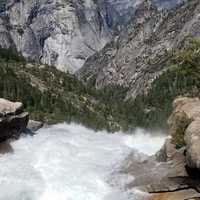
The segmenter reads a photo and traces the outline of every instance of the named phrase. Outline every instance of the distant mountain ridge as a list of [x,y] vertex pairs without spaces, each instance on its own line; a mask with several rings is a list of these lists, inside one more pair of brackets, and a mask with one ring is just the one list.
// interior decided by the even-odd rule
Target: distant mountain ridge
[[79,72],[79,76],[84,80],[88,82],[92,81],[96,86],[96,88],[102,88],[109,85],[119,85],[131,88],[127,94],[127,98],[131,97],[136,98],[139,94],[146,93],[155,79],[166,70],[167,63],[170,59],[172,51],[183,47],[187,37],[200,37],[200,21],[199,17],[200,7],[200,2],[197,0],[193,0],[178,7],[174,10],[160,10],[150,1],[146,0],[138,7],[133,18],[133,22],[128,25],[128,35],[123,34],[108,44],[99,52],[89,58]]
[[26,57],[51,65],[55,65],[60,70],[73,72],[80,68],[84,62],[86,58],[104,47],[105,44],[110,41],[114,32],[121,29],[123,25],[128,21],[134,9],[138,2],[138,0],[131,0],[119,1],[108,0],[110,1],[100,0],[96,1],[90,0],[85,1],[79,0],[68,1],[60,0],[51,1],[47,0],[34,0],[24,1],[8,0],[4,9],[4,18],[2,13],[0,24],[1,25],[0,42],[0,46],[5,48],[14,47]]
[[[14,48],[25,57],[51,65],[56,66],[59,70],[74,72],[81,68],[86,59],[103,48],[106,44],[112,40],[113,36],[125,28],[127,23],[132,17],[139,4],[143,3],[143,0],[84,0],[56,0],[52,1],[46,0],[10,0],[6,1],[2,0],[0,4],[0,46],[3,48]],[[167,2],[172,2],[171,0],[164,0],[160,1],[154,0],[157,5],[165,7]],[[178,2],[173,0],[173,6]]]

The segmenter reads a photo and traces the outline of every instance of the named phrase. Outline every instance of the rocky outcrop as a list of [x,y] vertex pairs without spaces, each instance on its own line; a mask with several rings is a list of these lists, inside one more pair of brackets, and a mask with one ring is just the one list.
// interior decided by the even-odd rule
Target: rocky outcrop
[[185,162],[186,164],[184,153],[184,149],[177,150],[174,144],[172,144],[170,139],[167,139],[166,142],[160,151],[155,156],[143,158],[142,160],[138,162],[138,156],[136,160],[134,155],[129,157],[129,158],[125,164],[124,173],[128,173],[134,176],[134,181],[127,187],[137,187],[141,189],[150,193],[167,192],[171,192],[184,189],[193,188],[193,183],[188,174],[185,168]]
[[123,33],[110,43],[105,46],[101,51],[88,59],[81,70],[79,72],[79,76],[86,81],[95,81],[96,87],[101,88],[108,85],[121,85],[130,88],[126,98],[132,97],[134,98],[140,94],[147,93],[151,86],[152,82],[166,70],[169,61],[172,55],[172,50],[183,47],[185,40],[188,36],[200,37],[200,21],[199,17],[200,3],[198,0],[193,0],[173,10],[167,11],[158,9],[150,0],[146,0],[138,7],[132,20],[127,29],[128,34]]
[[[184,117],[182,118],[186,119],[187,123],[186,123],[181,127],[183,127],[182,131],[183,131],[181,135],[177,132],[175,130],[174,135],[174,139],[175,137],[174,143],[177,144],[177,142],[176,138],[181,138],[184,142],[186,146],[186,156],[187,166],[193,169],[197,169],[200,170],[200,99],[198,98],[182,98],[180,97],[174,101],[174,111],[171,118],[171,122],[172,121],[176,118],[179,113],[184,113]],[[179,119],[174,124],[175,128],[180,126],[181,121],[184,121]]]
[[199,200],[200,198],[200,194],[196,191],[194,189],[190,189],[188,190],[184,190],[173,192],[168,192],[155,194],[151,196],[151,197],[147,199],[150,200]]
[[190,168],[195,169],[199,169],[200,171],[200,119],[196,119],[198,120],[194,120],[188,127],[185,133],[185,137],[184,137],[187,147],[187,151],[186,156],[187,164]]
[[187,128],[191,121],[191,120],[184,111],[175,111],[171,116],[168,121],[169,129],[169,133],[172,137],[172,142],[177,145],[176,146],[177,148],[182,147],[185,145],[185,141],[184,138],[185,132]]
[[27,131],[28,130],[32,132],[35,132],[44,126],[44,123],[42,122],[33,120],[29,120],[27,127]]
[[[174,133],[166,139],[165,143],[159,152],[155,156],[149,157],[141,157],[140,161],[137,155],[133,154],[128,158],[122,171],[124,173],[133,174],[134,180],[126,186],[129,187],[136,187],[151,194],[150,200],[166,200],[199,199],[200,197],[199,165],[200,161],[200,123],[199,119],[200,113],[200,100],[196,98],[179,97],[174,101],[173,106],[174,110],[169,120],[170,133]],[[185,141],[181,148],[179,141]],[[177,138],[181,136],[181,140]],[[178,131],[177,136],[176,131]]]
[[147,197],[148,200],[172,200],[195,199],[200,198],[199,187],[200,184],[198,180],[194,179],[188,173],[185,167],[186,163],[185,148],[180,149],[176,149],[176,145],[172,143],[170,138],[168,138],[160,151],[155,156],[149,157],[145,157],[139,156],[135,154],[131,155],[123,165],[126,166],[119,172],[123,173],[127,173],[133,175],[134,179],[132,182],[127,185],[127,188],[137,188],[143,191],[150,193],[150,197]]
[[19,102],[11,102],[7,100],[3,99],[0,98],[0,142],[4,141],[10,138],[18,138],[20,135],[26,128],[29,119],[29,115],[28,113],[23,111],[23,104]]

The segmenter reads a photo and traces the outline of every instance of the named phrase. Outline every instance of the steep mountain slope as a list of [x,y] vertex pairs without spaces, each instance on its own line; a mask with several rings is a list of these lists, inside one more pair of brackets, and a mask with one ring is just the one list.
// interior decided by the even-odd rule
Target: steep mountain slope
[[180,4],[184,2],[184,0],[153,0],[154,3],[160,8],[165,8],[170,9],[175,7]]
[[174,10],[159,10],[153,5],[151,1],[146,0],[136,11],[132,21],[128,28],[128,35],[123,34],[110,43],[105,46],[103,50],[88,59],[83,67],[79,72],[79,76],[83,79],[89,82],[95,82],[96,88],[101,88],[110,85],[122,85],[130,88],[127,97],[131,97],[136,98],[139,94],[146,93],[155,79],[166,70],[167,63],[172,56],[173,49],[182,48],[186,38],[190,36],[200,37],[200,20],[199,16],[200,8],[200,2],[196,0],[189,1],[183,5]]
[[[14,47],[27,58],[37,60],[47,64],[57,66],[58,69],[73,72],[80,68],[88,57],[104,47],[105,44],[110,41],[114,33],[122,29],[124,24],[129,20],[137,4],[141,2],[140,0],[116,0],[118,1],[110,0],[88,0],[84,1],[80,0],[56,0],[52,1],[46,0],[8,0],[1,13],[0,24],[0,46],[3,48]],[[3,1],[1,5],[5,5]]]
[[[0,39],[1,45],[9,50],[0,50],[0,96],[12,100],[19,100],[23,102],[28,110],[32,113],[32,118],[49,122],[68,121],[74,121],[82,123],[90,127],[97,129],[119,130],[119,128],[127,129],[137,127],[146,127],[150,128],[161,127],[165,127],[167,119],[171,110],[171,104],[174,98],[179,95],[194,96],[198,96],[200,89],[200,78],[199,61],[200,43],[198,39],[194,38],[199,36],[199,18],[200,4],[198,0],[193,0],[186,4],[169,11],[158,9],[155,5],[171,1],[157,1],[154,5],[150,0],[146,0],[139,5],[131,19],[129,26],[121,32],[120,36],[116,36],[114,40],[108,43],[102,51],[96,53],[91,57],[87,61],[83,68],[79,72],[79,76],[84,80],[93,85],[83,85],[75,76],[61,72],[54,67],[47,66],[39,64],[27,64],[26,60],[15,55],[15,50],[19,50],[15,40],[13,40],[18,33],[25,39],[24,42],[31,42],[26,46],[33,54],[30,58],[35,54],[38,60],[37,54],[41,51],[34,49],[39,37],[34,41],[30,37],[24,38],[26,26],[32,26],[36,16],[33,11],[31,15],[34,20],[29,25],[25,24],[23,27],[10,25],[11,18],[8,16],[13,12],[1,12]],[[110,1],[110,3],[118,3],[118,9],[124,9],[121,1]],[[112,26],[112,31],[120,29],[118,23]],[[122,25],[128,18],[122,17]],[[45,29],[41,29],[40,35],[44,34]],[[14,6],[20,1],[12,1]],[[42,21],[41,27],[35,26],[39,29],[45,25]],[[99,90],[93,89],[94,83]],[[4,4],[2,1],[2,10],[5,10]],[[45,6],[52,4],[51,0],[48,5],[46,1]],[[55,37],[52,35],[48,35],[47,42],[49,37]],[[6,9],[12,9],[12,5]],[[53,42],[57,45],[57,39]],[[69,69],[66,65],[64,69]],[[48,16],[46,13],[43,17]],[[130,96],[135,97],[129,99]]]
[[11,100],[20,101],[24,103],[26,109],[30,114],[32,119],[39,120],[49,123],[64,122],[74,122],[81,123],[89,127],[96,129],[107,129],[111,131],[118,130],[120,126],[114,118],[113,118],[109,103],[104,103],[98,96],[95,90],[86,87],[73,75],[67,73],[61,72],[54,67],[45,66],[32,63],[27,63],[23,57],[19,57],[9,51],[0,49],[0,97]]
[[[52,1],[48,0],[1,0],[0,5],[0,46],[3,48],[13,47],[25,57],[39,61],[47,64],[56,66],[59,70],[74,72],[82,66],[87,58],[103,48],[114,36],[126,28],[126,25],[132,17],[136,9],[144,1],[142,0],[73,0],[56,0]],[[182,0],[152,0],[158,7],[173,7]]]

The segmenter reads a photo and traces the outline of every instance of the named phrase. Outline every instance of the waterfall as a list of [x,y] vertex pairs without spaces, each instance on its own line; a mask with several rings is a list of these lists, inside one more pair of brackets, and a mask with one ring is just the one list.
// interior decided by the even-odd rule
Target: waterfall
[[134,180],[131,175],[117,174],[117,184],[110,186],[109,179],[110,175],[118,171],[121,166],[122,161],[128,157],[134,151],[141,153],[147,153],[151,155],[157,151],[163,143],[165,136],[153,136],[143,130],[139,129],[133,134],[122,134],[124,133],[109,134],[105,131],[95,132],[80,125],[74,124],[60,124],[41,129],[38,132],[35,136],[25,136],[11,143],[12,152],[0,155],[0,200],[130,200],[136,200],[144,198],[146,194],[135,189],[126,190],[124,185]]

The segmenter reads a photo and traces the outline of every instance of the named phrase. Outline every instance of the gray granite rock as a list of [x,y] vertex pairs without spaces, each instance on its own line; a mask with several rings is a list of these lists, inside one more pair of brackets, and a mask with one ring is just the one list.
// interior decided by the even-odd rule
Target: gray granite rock
[[195,120],[190,124],[185,133],[185,140],[187,147],[186,145],[187,150],[186,155],[187,165],[191,168],[200,170],[200,118],[199,118]]
[[44,123],[39,121],[29,120],[27,127],[27,129],[31,131],[31,132],[35,132],[44,126]]
[[60,70],[73,72],[80,68],[88,57],[92,55],[104,47],[104,45],[112,39],[116,32],[119,32],[130,19],[136,7],[142,1],[138,0],[95,0],[97,1],[89,0],[85,1],[77,0],[70,1],[58,0],[51,1],[45,0],[17,0],[19,1],[9,0],[0,16],[1,20],[3,20],[3,25],[0,34],[0,46],[4,47],[15,46],[25,57],[40,61],[46,64],[57,66]]
[[29,114],[28,113],[23,111],[23,104],[19,102],[11,102],[7,100],[3,99],[0,99],[0,142],[4,141],[10,138],[18,138],[23,131],[25,131],[26,127],[28,123],[29,118]]
[[172,10],[167,11],[158,9],[150,0],[145,0],[137,9],[130,24],[128,26],[126,31],[121,33],[121,35],[117,36],[114,40],[105,46],[101,51],[90,57],[79,71],[78,76],[86,81],[91,81],[95,82],[96,88],[101,88],[112,84],[125,86],[130,88],[126,98],[133,98],[142,93],[147,93],[151,87],[152,82],[166,70],[167,63],[171,56],[170,52],[174,49],[182,47],[187,36],[200,37],[200,21],[199,16],[200,8],[200,4],[199,0],[194,0],[190,1],[190,4],[187,3]]

